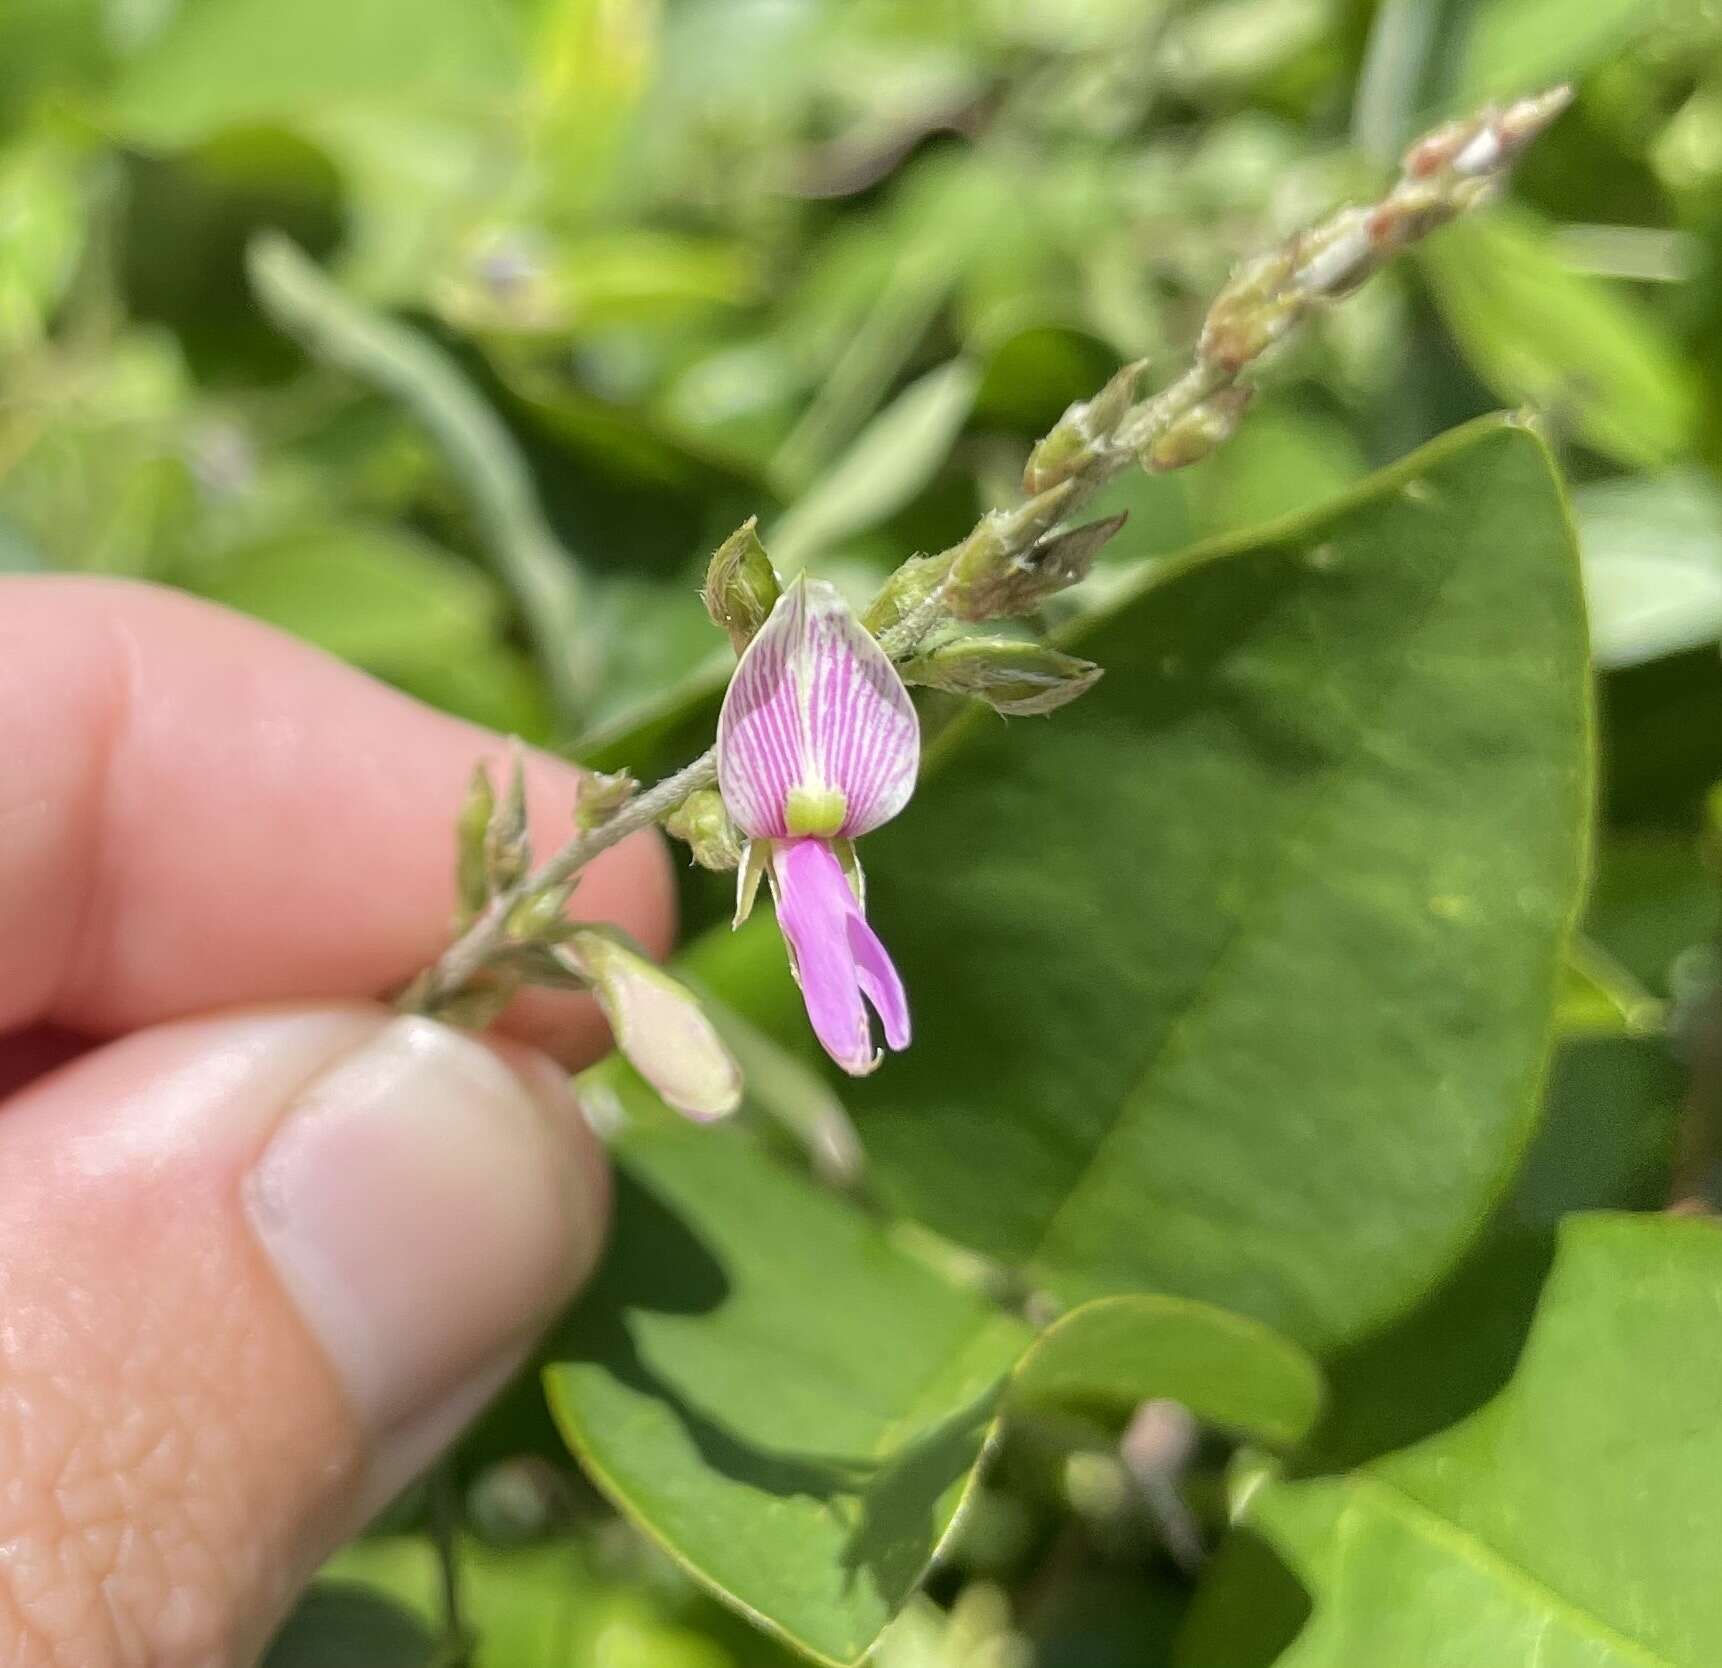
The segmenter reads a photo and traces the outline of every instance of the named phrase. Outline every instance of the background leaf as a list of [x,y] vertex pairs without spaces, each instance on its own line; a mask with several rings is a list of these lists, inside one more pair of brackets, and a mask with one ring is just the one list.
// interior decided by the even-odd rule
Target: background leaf
[[1013,1407],[1071,1403],[1125,1415],[1150,1394],[1176,1400],[1216,1427],[1275,1445],[1290,1446],[1306,1434],[1319,1409],[1323,1388],[1318,1370],[1305,1353],[1258,1323],[1208,1305],[1175,1298],[1143,1295],[1094,1300],[1064,1315],[1037,1338],[1016,1367],[1008,1394]]
[[1620,289],[1563,267],[1544,228],[1528,215],[1499,211],[1484,218],[1467,220],[1421,247],[1418,255],[1444,319],[1479,375],[1504,398],[1531,402],[1594,449],[1628,466],[1655,467],[1676,458],[1690,442],[1696,414],[1689,372],[1675,345],[1653,318]]
[[1698,471],[1683,471],[1652,477],[1624,478],[1580,487],[1573,500],[1580,536],[1594,652],[1599,665],[1608,668],[1626,666],[1722,639],[1722,493]]
[[1519,1366],[1502,1394],[1464,1424],[1340,1477],[1254,1487],[1243,1520],[1281,1554],[1314,1598],[1308,1627],[1284,1655],[1259,1655],[1194,1640],[1184,1660],[1233,1668],[1345,1668],[1360,1662],[1535,1662],[1550,1668],[1701,1668],[1722,1652],[1722,1588],[1710,1578],[1711,1553],[1722,1528],[1722,1502],[1709,1484],[1722,1460],[1722,1430],[1714,1416],[1714,1383],[1722,1365],[1722,1336],[1714,1325],[1715,1293],[1722,1278],[1722,1235],[1711,1221],[1602,1214],[1575,1218],[1562,1231],[1560,1253]]
[[934,369],[904,390],[857,438],[847,452],[765,533],[766,544],[779,570],[792,574],[813,556],[882,521],[909,501],[942,466],[974,400],[980,374],[976,367],[960,359]]

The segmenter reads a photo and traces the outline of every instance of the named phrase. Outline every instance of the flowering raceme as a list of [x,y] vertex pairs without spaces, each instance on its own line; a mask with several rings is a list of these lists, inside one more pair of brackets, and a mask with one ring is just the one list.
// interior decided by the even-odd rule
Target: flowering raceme
[[834,586],[802,577],[789,587],[741,656],[717,722],[717,766],[720,790],[732,820],[751,842],[739,874],[737,924],[748,915],[762,871],[771,875],[778,917],[814,1031],[831,1057],[851,1075],[865,1075],[880,1062],[866,1008],[871,1004],[891,1049],[906,1048],[911,1032],[905,990],[886,950],[864,917],[864,886],[852,842],[901,812],[913,792],[919,760],[919,723],[903,680],[872,636],[856,620]]

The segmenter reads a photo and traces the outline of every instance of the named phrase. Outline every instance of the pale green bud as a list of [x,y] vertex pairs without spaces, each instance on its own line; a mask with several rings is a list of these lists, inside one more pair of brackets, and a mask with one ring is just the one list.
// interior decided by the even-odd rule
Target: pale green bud
[[1285,245],[1240,267],[1209,308],[1198,346],[1198,356],[1203,362],[1233,373],[1257,358],[1296,323],[1309,304],[1293,283],[1297,257],[1295,245]]
[[980,699],[1000,713],[1013,716],[1046,714],[1076,699],[1092,687],[1102,674],[1100,666],[1036,642],[1002,638],[962,637],[915,658],[900,668],[906,681]]
[[1141,466],[1150,473],[1170,472],[1204,460],[1235,433],[1254,392],[1249,386],[1235,385],[1222,389],[1183,414],[1144,447],[1140,455]]
[[886,581],[862,616],[863,627],[876,637],[884,634],[919,607],[945,579],[950,569],[952,553],[948,551],[933,555],[918,555],[908,558]]
[[692,793],[664,821],[665,832],[689,845],[694,863],[715,873],[737,869],[742,857],[742,839],[730,818],[720,794],[711,788]]
[[1137,388],[1148,361],[1139,360],[1123,366],[1091,400],[1072,404],[1032,452],[1024,469],[1023,491],[1034,496],[1083,473],[1096,460],[1103,445],[1115,432],[1136,398]]
[[952,615],[972,623],[1027,614],[1041,606],[1047,599],[1086,578],[1100,549],[1123,525],[1127,515],[1122,513],[1039,539],[1018,554],[976,547],[971,535],[967,579],[959,586],[953,573],[949,596]]
[[518,740],[512,741],[508,783],[503,797],[494,807],[485,836],[484,853],[486,873],[491,892],[500,892],[517,883],[531,868],[531,850],[527,829],[523,750]]
[[1076,490],[1075,481],[1065,480],[1012,509],[989,512],[963,542],[948,553],[950,566],[945,589],[952,613],[963,620],[983,620],[1027,611],[1035,602],[1020,605],[1024,593],[1034,589],[1032,556],[1036,548],[1053,526]]
[[566,925],[566,908],[577,883],[570,881],[532,893],[512,909],[507,918],[506,931],[511,938],[524,942],[536,942],[557,936]]
[[488,767],[481,762],[475,769],[457,821],[457,894],[463,918],[470,918],[483,908],[490,895],[486,841],[495,807],[495,793]]
[[511,969],[493,966],[467,983],[462,989],[435,1005],[430,1016],[450,1025],[477,1030],[485,1028],[499,1015],[520,988],[520,976]]
[[638,789],[638,782],[627,772],[608,773],[592,772],[583,779],[576,804],[575,822],[582,831],[589,831],[609,821]]
[[738,657],[771,613],[781,593],[777,575],[757,535],[757,517],[751,517],[715,551],[709,565],[702,598],[711,620],[727,633]]
[[726,1115],[740,1103],[742,1081],[739,1067],[691,992],[660,968],[601,931],[581,930],[557,953],[590,982],[620,1051],[666,1103],[689,1117],[704,1120]]

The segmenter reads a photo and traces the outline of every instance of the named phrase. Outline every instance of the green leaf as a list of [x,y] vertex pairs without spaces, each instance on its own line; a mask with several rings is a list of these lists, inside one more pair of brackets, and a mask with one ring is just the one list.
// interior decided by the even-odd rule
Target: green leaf
[[1544,85],[1581,74],[1649,26],[1655,9],[1639,0],[1483,0],[1466,19],[1452,108],[1466,111],[1491,98],[1521,96]]
[[[588,1110],[619,1134],[617,1222],[609,1258],[553,1348],[545,1383],[565,1438],[606,1494],[700,1579],[767,1629],[825,1661],[855,1661],[921,1582],[989,1445],[1008,1378],[1033,1336],[1023,1323],[956,1285],[860,1211],[773,1160],[743,1131],[691,1128],[670,1117],[632,1077],[611,1064],[581,1079]],[[1313,1365],[1261,1326],[1203,1305],[1148,1297],[1112,1300],[1072,1313],[1037,1340],[1020,1367],[1024,1402],[1073,1401],[1122,1413],[1152,1394],[1178,1395],[1201,1417],[1266,1442],[1289,1442],[1310,1422],[1320,1393]]]
[[1714,1578],[1714,1549],[1722,1535],[1722,1498],[1712,1484],[1722,1466],[1722,1423],[1715,1417],[1715,1387],[1722,1363],[1715,1296],[1722,1279],[1722,1232],[1704,1220],[1601,1214],[1570,1219],[1520,1363],[1502,1394],[1457,1427],[1337,1478],[1292,1484],[1256,1479],[1242,1514],[1247,1530],[1271,1544],[1314,1596],[1313,1616],[1293,1647],[1280,1657],[1188,1648],[1191,1666],[1342,1668],[1361,1663],[1536,1663],[1541,1668],[1706,1668],[1722,1656],[1722,1586]]
[[1693,469],[1656,477],[1628,477],[1581,487],[1572,501],[1580,535],[1595,657],[1604,668],[1625,667],[1722,639],[1722,495],[1708,477]]
[[1420,1439],[1472,1412],[1503,1386],[1519,1357],[1540,1290],[1554,1257],[1556,1231],[1562,1218],[1581,1209],[1659,1209],[1671,1196],[1684,1073],[1660,1039],[1590,1035],[1562,1041],[1544,1095],[1542,1123],[1514,1185],[1462,1262],[1410,1312],[1330,1361],[1328,1409],[1298,1462],[1302,1471],[1340,1469]]
[[1548,228],[1530,215],[1500,210],[1456,224],[1418,250],[1437,305],[1464,353],[1483,380],[1505,398],[1531,402],[1594,449],[1630,467],[1657,467],[1688,449],[1695,424],[1695,406],[1688,366],[1657,320],[1622,290],[1564,267],[1554,249]]
[[1026,1327],[890,1247],[865,1216],[767,1159],[747,1139],[689,1128],[660,1113],[644,1088],[615,1071],[583,1082],[587,1099],[616,1097],[629,1125],[619,1144],[618,1214],[610,1253],[592,1289],[576,1310],[545,1381],[554,1413],[570,1445],[605,1492],[700,1577],[775,1632],[828,1661],[854,1661],[919,1584],[952,1519],[986,1439],[1002,1382],[1029,1337]]
[[348,523],[298,533],[236,553],[202,589],[208,597],[275,625],[381,676],[436,672],[450,659],[490,644],[499,624],[500,602],[493,588],[479,572],[418,537],[382,526]]
[[306,1592],[282,1626],[263,1658],[261,1668],[432,1668],[436,1639],[423,1620],[410,1609],[370,1588],[346,1580],[319,1580]]
[[[1257,1316],[1306,1345],[1334,1346],[1403,1308],[1457,1256],[1515,1164],[1533,1115],[1563,938],[1580,889],[1590,791],[1586,649],[1577,568],[1558,485],[1543,447],[1525,429],[1492,421],[1439,441],[1323,513],[1160,565],[1121,607],[1060,642],[1109,668],[1096,690],[1046,724],[973,720],[948,734],[910,811],[865,842],[871,913],[920,1005],[915,1047],[848,1091],[878,1189],[891,1204],[1069,1301],[1143,1288],[1196,1297]],[[713,947],[700,972],[734,999]]]
[[1143,1295],[1101,1299],[1077,1307],[1042,1333],[1024,1354],[1010,1382],[1009,1401],[1014,1408],[1071,1402],[1125,1415],[1150,1395],[1172,1398],[1196,1412],[1208,1424],[1279,1446],[1291,1446],[1307,1432],[1320,1407],[1323,1383],[1310,1357],[1261,1324],[1209,1305],[1176,1298]]
[[787,573],[798,570],[809,558],[884,520],[911,501],[945,463],[951,446],[969,416],[980,380],[979,368],[964,360],[955,360],[927,373],[903,391],[862,433],[830,470],[767,531],[764,541],[779,569]]
[[267,0],[188,0],[123,74],[112,96],[111,119],[121,131],[148,144],[185,146],[228,126],[293,122],[327,112],[382,106],[433,109],[502,100],[511,88],[520,56],[511,9],[493,0],[302,0],[288,11]]

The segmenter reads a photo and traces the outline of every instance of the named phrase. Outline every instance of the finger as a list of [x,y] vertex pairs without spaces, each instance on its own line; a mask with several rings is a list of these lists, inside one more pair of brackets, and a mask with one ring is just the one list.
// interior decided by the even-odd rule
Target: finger
[[154,1028],[98,1050],[17,1095],[0,1119],[0,1464],[0,1660],[13,1668],[250,1662],[302,1581],[333,1544],[405,1483],[497,1387],[596,1256],[608,1202],[604,1166],[554,1067],[513,1044],[500,1051],[432,1023],[354,1006],[263,1010]]
[[[474,763],[502,751],[496,738],[432,711],[257,623],[155,587],[59,577],[0,582],[0,1003],[0,1031],[43,1020],[102,1035],[243,1000],[379,993],[404,981],[443,948],[452,910],[453,826]],[[672,911],[667,865],[655,835],[625,842],[590,867],[574,903],[579,916],[617,922],[655,950],[667,944]],[[535,842],[546,853],[567,837],[578,778],[572,767],[538,754],[528,762]],[[539,1000],[514,1018],[536,1037],[574,1028],[575,1045],[589,1049],[601,1031],[588,1004],[562,997]]]

